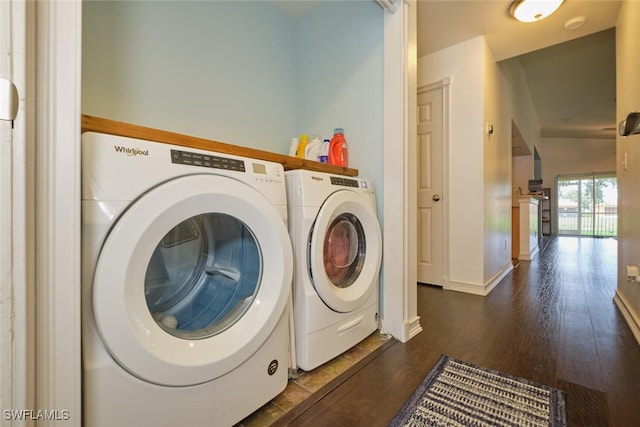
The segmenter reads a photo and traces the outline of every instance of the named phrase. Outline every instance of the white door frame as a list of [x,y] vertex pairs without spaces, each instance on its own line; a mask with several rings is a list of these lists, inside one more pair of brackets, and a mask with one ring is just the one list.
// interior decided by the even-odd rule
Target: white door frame
[[32,2],[14,1],[0,2],[0,51],[4,59],[0,67],[0,76],[13,81],[20,96],[18,114],[13,122],[0,122],[1,175],[0,180],[0,368],[0,406],[3,410],[2,425],[34,425],[31,420],[20,421],[21,414],[3,412],[7,410],[17,410],[34,407],[35,378],[34,359],[35,352],[33,339],[35,314],[33,308],[34,285],[33,264],[33,183],[30,179],[33,171],[33,142],[31,137],[34,127],[31,103],[34,88],[29,58],[26,53],[32,45],[28,45],[27,22],[32,19],[33,6]]
[[36,71],[36,85],[38,89],[35,103],[37,122],[35,138],[36,161],[35,178],[37,211],[35,215],[36,231],[36,314],[36,372],[35,409],[58,411],[56,419],[38,420],[38,426],[82,426],[81,403],[80,260],[80,115],[82,2],[78,0],[63,1],[35,2],[35,18],[27,22],[27,30],[35,40],[37,56],[31,65]]
[[396,13],[385,12],[384,25],[384,155],[383,183],[384,189],[383,218],[384,222],[383,235],[382,302],[382,332],[389,333],[404,343],[422,331],[417,313],[417,293],[416,278],[417,274],[416,231],[417,222],[416,191],[416,141],[416,135],[417,35],[416,13],[417,2],[413,0],[404,0]]

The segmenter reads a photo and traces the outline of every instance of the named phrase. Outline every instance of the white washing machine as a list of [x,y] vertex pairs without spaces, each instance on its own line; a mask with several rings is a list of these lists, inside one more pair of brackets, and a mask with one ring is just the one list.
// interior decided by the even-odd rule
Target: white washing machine
[[285,177],[280,164],[170,145],[89,132],[82,135],[82,291],[83,425],[90,427],[131,426],[173,427],[178,426],[210,427],[234,425],[285,389],[288,377],[290,295],[292,275],[292,251],[287,228]]
[[379,223],[376,212],[375,191],[370,181],[303,170],[286,171],[289,218],[289,231],[292,241],[295,261],[294,270],[293,302],[296,358],[297,366],[304,370],[311,370],[346,351],[368,336],[378,328],[379,275],[382,253],[382,241]]

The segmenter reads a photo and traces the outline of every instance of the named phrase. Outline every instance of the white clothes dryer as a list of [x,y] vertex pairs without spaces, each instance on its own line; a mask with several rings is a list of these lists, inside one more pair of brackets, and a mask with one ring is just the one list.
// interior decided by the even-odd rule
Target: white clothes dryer
[[303,170],[286,171],[289,218],[289,231],[292,241],[295,261],[294,270],[293,301],[296,360],[297,366],[304,370],[310,370],[332,359],[354,346],[378,328],[379,274],[382,255],[382,240],[377,214],[374,188],[371,181]]
[[82,135],[82,281],[83,425],[94,427],[131,426],[173,427],[182,425],[198,427],[231,426],[259,408],[284,389],[288,381],[290,295],[292,275],[292,251],[287,228],[286,194],[284,172],[280,164],[154,142],[88,132]]

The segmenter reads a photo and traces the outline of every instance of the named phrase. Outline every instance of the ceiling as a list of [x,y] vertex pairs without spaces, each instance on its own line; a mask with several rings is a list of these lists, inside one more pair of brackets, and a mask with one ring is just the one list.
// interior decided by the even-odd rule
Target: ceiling
[[[521,63],[538,118],[542,137],[614,139],[616,126],[615,105],[615,26],[621,0],[566,0],[554,14],[536,23],[519,23],[508,14],[512,0],[417,0],[417,53],[420,57],[482,35],[497,61],[516,60]],[[299,16],[315,6],[320,0],[271,0],[292,16]],[[587,19],[582,27],[572,30],[564,29],[565,22],[580,15]],[[519,136],[514,139],[514,155],[531,154]]]
[[[521,63],[540,125],[542,137],[615,139],[616,120],[615,111],[615,25],[621,1],[617,0],[566,0],[554,14],[536,23],[520,23],[509,15],[510,0],[418,0],[417,11],[418,31],[417,52],[420,57],[478,36],[483,35],[496,60],[516,60]],[[579,16],[586,17],[586,22],[582,27],[572,30],[563,29],[566,21]],[[516,136],[514,155],[520,154],[517,146],[529,151]]]

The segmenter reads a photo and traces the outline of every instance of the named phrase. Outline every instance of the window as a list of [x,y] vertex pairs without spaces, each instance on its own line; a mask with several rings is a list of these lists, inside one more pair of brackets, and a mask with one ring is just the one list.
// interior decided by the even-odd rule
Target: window
[[557,187],[558,198],[557,202],[558,234],[571,235],[594,236],[600,237],[617,235],[617,182],[615,173],[569,175],[558,176]]

